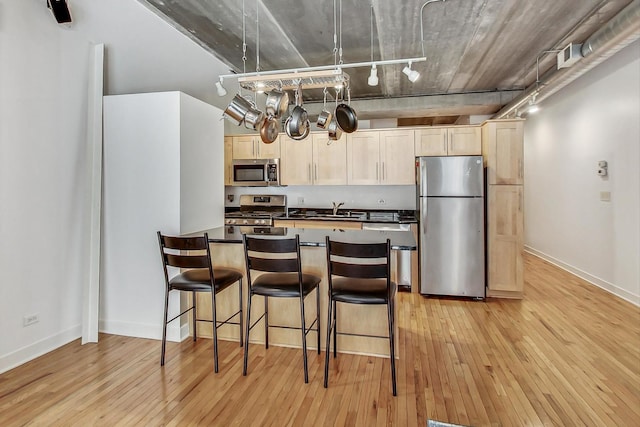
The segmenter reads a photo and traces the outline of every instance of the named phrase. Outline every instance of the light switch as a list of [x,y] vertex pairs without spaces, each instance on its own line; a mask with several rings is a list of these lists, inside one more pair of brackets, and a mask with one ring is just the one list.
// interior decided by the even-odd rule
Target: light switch
[[603,191],[601,192],[600,193],[600,200],[603,201],[607,201],[607,202],[611,200],[611,192],[607,191]]

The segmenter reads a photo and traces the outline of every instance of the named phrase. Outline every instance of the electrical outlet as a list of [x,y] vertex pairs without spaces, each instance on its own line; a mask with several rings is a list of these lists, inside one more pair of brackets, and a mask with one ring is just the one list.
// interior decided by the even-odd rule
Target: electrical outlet
[[383,205],[387,202],[383,199],[378,199],[378,204]]
[[304,197],[298,197],[297,202],[298,200],[298,205],[303,205],[304,203]]
[[34,313],[36,314],[26,315],[23,318],[23,326],[25,327],[33,324],[39,322],[39,315],[38,313]]

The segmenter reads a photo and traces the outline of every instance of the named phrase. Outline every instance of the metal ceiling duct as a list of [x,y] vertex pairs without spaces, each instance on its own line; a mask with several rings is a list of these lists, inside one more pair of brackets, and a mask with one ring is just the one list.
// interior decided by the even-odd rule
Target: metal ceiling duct
[[492,117],[496,119],[505,118],[516,113],[517,109],[527,102],[532,95],[537,92],[536,101],[540,102],[566,86],[584,74],[628,45],[640,38],[640,0],[634,0],[602,27],[588,38],[582,45],[581,52],[584,57],[571,67],[558,70],[554,67],[539,78],[539,81],[531,85],[518,97],[504,107]]

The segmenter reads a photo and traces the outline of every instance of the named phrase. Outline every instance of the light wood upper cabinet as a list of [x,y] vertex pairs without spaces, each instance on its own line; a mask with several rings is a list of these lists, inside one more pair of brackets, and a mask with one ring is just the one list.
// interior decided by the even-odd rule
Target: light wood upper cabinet
[[259,135],[243,135],[241,136],[233,136],[233,159],[261,159],[280,158],[280,144],[279,139],[270,144],[263,143]]
[[285,135],[280,135],[281,155],[281,181],[283,185],[312,185],[313,145],[310,137],[300,141],[294,140]]
[[224,137],[224,163],[225,167],[224,172],[224,185],[232,185],[233,177],[232,165],[233,153],[233,137]]
[[414,130],[386,130],[380,132],[380,145],[381,183],[389,185],[411,185],[415,184],[415,163],[414,140]]
[[326,133],[314,133],[309,137],[300,141],[294,140],[284,135],[280,135],[281,155],[281,180],[284,185],[347,185],[346,135],[337,141],[330,141]]
[[487,224],[488,296],[501,296],[522,297],[523,287],[524,216],[523,211],[523,185],[488,185],[488,219]]
[[374,185],[378,184],[391,185],[410,185],[415,183],[414,130],[385,130],[383,131],[365,131],[349,134],[347,138],[347,153],[348,175],[347,181],[349,185]]
[[481,134],[481,130],[479,126],[457,126],[453,127],[438,127],[419,129],[415,130],[415,156],[445,156],[468,155],[480,155],[482,150]]
[[346,136],[344,133],[339,140],[335,141],[329,139],[326,133],[322,132],[317,134],[312,134],[313,154],[313,183],[316,185],[347,185],[347,157]]
[[363,131],[352,133],[347,135],[347,154],[348,174],[347,181],[349,185],[374,185],[380,183],[380,133],[376,131]]
[[523,166],[523,133],[524,121],[520,119],[513,120],[487,121],[482,128],[482,139],[483,153],[486,163],[488,184],[517,185],[523,183]]

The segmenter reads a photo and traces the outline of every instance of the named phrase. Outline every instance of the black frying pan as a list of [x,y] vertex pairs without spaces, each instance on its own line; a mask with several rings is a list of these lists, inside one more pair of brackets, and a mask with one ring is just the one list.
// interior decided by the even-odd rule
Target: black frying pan
[[[335,113],[335,117],[339,127],[346,133],[352,133],[356,131],[358,125],[357,116],[355,110],[345,103],[340,103],[336,108]],[[350,104],[350,92],[351,91],[347,90],[348,96],[348,101]]]

